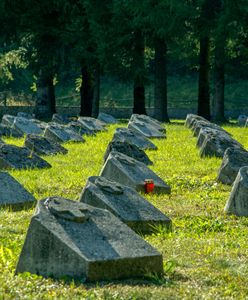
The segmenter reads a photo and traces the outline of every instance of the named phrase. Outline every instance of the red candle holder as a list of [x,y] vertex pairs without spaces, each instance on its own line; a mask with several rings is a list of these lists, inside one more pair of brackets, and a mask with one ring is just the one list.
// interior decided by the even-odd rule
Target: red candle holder
[[155,186],[154,183],[153,179],[145,179],[144,182],[145,192],[148,193],[152,193],[154,189]]

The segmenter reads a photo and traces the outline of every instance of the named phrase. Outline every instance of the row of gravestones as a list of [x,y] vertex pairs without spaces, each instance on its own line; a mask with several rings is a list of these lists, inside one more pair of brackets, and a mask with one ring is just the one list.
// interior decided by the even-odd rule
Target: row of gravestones
[[[137,191],[144,191],[146,179],[153,180],[155,193],[170,193],[170,187],[146,166],[153,164],[143,150],[148,149],[158,149],[148,138],[160,138],[165,137],[165,130],[159,122],[146,116],[133,115],[127,128],[118,128],[104,155],[105,162],[100,174],[89,178],[78,202],[59,197],[51,197],[38,201],[35,214],[32,218],[17,266],[16,273],[27,271],[45,276],[60,277],[66,276],[89,280],[97,280],[144,276],[149,273],[161,274],[163,271],[161,254],[135,233],[149,234],[155,226],[171,227],[171,220],[140,195]],[[10,193],[6,202],[17,208],[34,204],[35,200],[18,182],[7,173],[2,172],[3,181],[7,182],[7,189]],[[38,146],[33,143],[32,150],[38,152]],[[65,117],[56,115],[61,119],[65,122]],[[42,146],[43,150],[48,148],[46,144]],[[0,190],[6,190],[6,185]],[[116,122],[113,118],[111,122]]]
[[227,132],[222,128],[197,115],[189,114],[186,119],[185,125],[193,131],[193,135],[197,137],[197,146],[200,147],[200,153],[201,157],[207,156],[210,157],[214,156],[222,158],[222,162],[218,172],[217,181],[229,185],[233,185],[230,196],[225,207],[225,211],[228,213],[234,214],[238,216],[248,216],[248,151]]

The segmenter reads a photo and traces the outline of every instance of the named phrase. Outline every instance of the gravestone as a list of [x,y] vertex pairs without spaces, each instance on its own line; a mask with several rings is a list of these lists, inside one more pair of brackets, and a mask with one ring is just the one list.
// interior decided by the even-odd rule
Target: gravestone
[[142,277],[147,273],[160,275],[163,271],[161,254],[139,236],[125,224],[108,211],[90,206],[83,203],[73,201],[59,197],[51,197],[44,200],[38,201],[36,213],[32,218],[16,269],[16,274],[24,272],[28,272],[38,274],[46,277],[61,278],[69,277],[71,278],[89,281],[94,281],[120,279],[134,277]]
[[68,126],[77,132],[78,134],[83,135],[91,135],[89,136],[95,135],[95,131],[93,130],[91,130],[87,127],[81,123],[80,123],[77,121],[70,121],[72,122],[68,123]]
[[221,166],[219,170],[217,180],[222,183],[230,185],[234,182],[241,167],[248,166],[248,151],[247,151],[243,149],[229,148],[225,151]]
[[248,166],[244,167],[242,167],[239,171],[237,176],[234,182],[230,196],[225,207],[225,212],[231,214],[248,217]]
[[37,119],[31,119],[31,121],[37,125],[41,130],[43,133],[46,127],[47,127],[47,123],[39,120]]
[[218,130],[206,127],[202,127],[204,128],[201,128],[197,138],[197,147],[199,147],[200,148],[204,142],[204,141],[207,137],[209,135],[213,135],[218,136],[219,134],[223,134],[223,132],[221,132]]
[[52,166],[47,162],[38,156],[34,153],[31,152],[28,148],[24,147],[19,147],[12,145],[11,145],[4,144],[0,145],[0,169],[23,169],[44,168],[48,168]]
[[69,117],[67,115],[63,114],[59,114],[55,113],[56,114],[53,114],[52,118],[52,122],[58,123],[59,124],[63,124],[65,125],[69,123],[70,121]]
[[33,135],[27,135],[24,144],[24,146],[33,151],[39,155],[50,155],[61,154],[65,154],[69,151],[63,147],[58,143],[55,142],[45,137],[39,135],[35,135],[31,134]]
[[84,140],[81,135],[80,135],[74,130],[70,127],[69,126],[55,123],[48,123],[44,133],[44,136],[58,143],[71,142],[84,142]]
[[132,188],[120,184],[99,176],[88,177],[86,185],[83,190],[80,197],[80,202],[81,202],[100,208],[108,210],[125,223],[131,228],[138,233],[146,234],[154,231],[154,227],[158,226],[170,228],[171,226],[171,220],[151,204]]
[[14,120],[13,127],[14,128],[25,134],[41,134],[43,131],[31,120],[24,118],[20,117],[16,117]]
[[152,162],[143,150],[137,147],[136,145],[128,143],[127,141],[122,141],[114,139],[108,144],[106,151],[104,155],[104,163],[108,157],[110,152],[113,151],[122,153],[137,160],[142,162],[147,165],[151,165],[153,164]]
[[125,155],[121,153],[115,152],[111,152],[102,169],[99,175],[105,177],[108,179],[128,186],[140,191],[145,192],[145,179],[153,179],[155,186],[154,193],[163,194],[168,194],[172,191],[169,185],[168,185],[158,176],[144,164]]
[[246,123],[248,117],[246,116],[248,115],[241,114],[243,115],[239,115],[238,120],[238,125],[242,127],[244,127]]
[[185,126],[191,129],[195,122],[198,121],[202,121],[209,122],[208,120],[203,117],[193,114],[187,114],[185,124]]
[[2,119],[1,124],[9,127],[12,127],[13,124],[15,119],[15,116],[6,114],[4,115],[3,115]]
[[191,129],[193,130],[193,136],[198,137],[199,134],[201,129],[206,128],[210,129],[217,130],[222,133],[224,133],[230,136],[231,136],[230,134],[221,127],[216,124],[208,122],[202,121],[196,121],[192,127]]
[[123,141],[125,141],[136,146],[140,149],[145,150],[157,150],[157,146],[156,146],[148,139],[145,136],[138,133],[136,133],[127,128],[117,128],[114,134],[114,135],[113,139]]
[[141,122],[145,122],[143,123],[149,124],[154,127],[158,129],[158,130],[163,132],[166,133],[166,130],[162,123],[155,119],[149,116],[142,114],[132,114],[130,120],[132,122],[140,121]]
[[17,115],[17,117],[20,117],[28,119],[33,119],[34,117],[34,116],[28,113],[24,112],[18,112]]
[[0,172],[0,207],[9,207],[14,210],[17,210],[25,208],[29,208],[35,205],[36,201],[34,197],[14,178],[9,174],[6,172]]
[[128,125],[128,129],[143,135],[147,138],[166,138],[165,134],[152,125],[151,124],[136,120],[135,122],[129,121]]
[[8,126],[1,124],[0,125],[0,136],[14,137],[17,138],[23,137],[23,133],[20,132],[20,131]]
[[79,117],[78,120],[78,122],[82,124],[87,128],[92,131],[97,132],[101,131],[105,131],[107,130],[103,127],[107,124],[101,121],[94,118],[88,117]]
[[107,124],[117,124],[118,122],[116,118],[115,118],[111,115],[104,113],[100,112],[97,118],[99,120]]

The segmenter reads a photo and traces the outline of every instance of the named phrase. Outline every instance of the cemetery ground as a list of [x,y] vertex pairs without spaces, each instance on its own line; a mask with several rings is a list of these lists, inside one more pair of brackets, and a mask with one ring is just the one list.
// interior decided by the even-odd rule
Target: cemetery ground
[[[165,275],[161,278],[147,273],[147,278],[85,284],[64,278],[60,280],[48,279],[39,276],[26,273],[15,276],[14,272],[34,209],[16,212],[4,209],[0,210],[0,299],[131,299],[244,299],[248,297],[248,244],[247,240],[248,232],[248,219],[244,217],[227,216],[223,211],[232,187],[215,182],[222,159],[218,158],[200,158],[199,151],[196,147],[196,140],[189,129],[184,127],[182,122],[173,122],[167,126],[167,139],[159,139],[151,140],[157,145],[158,149],[145,151],[154,163],[150,168],[170,185],[172,189],[171,195],[145,195],[146,198],[164,213],[172,219],[173,229],[169,232],[162,228],[154,228],[154,233],[143,237],[163,254]],[[69,143],[64,145],[68,150],[68,155],[43,156],[52,165],[51,169],[10,171],[13,176],[30,192],[38,199],[56,195],[77,201],[88,176],[98,175],[103,164],[103,156],[115,130],[120,125],[110,125],[107,132],[99,133],[95,136],[88,136],[85,143]],[[224,126],[247,150],[248,146],[248,128],[239,128],[234,126]],[[24,139],[3,138],[6,142],[21,146]]]

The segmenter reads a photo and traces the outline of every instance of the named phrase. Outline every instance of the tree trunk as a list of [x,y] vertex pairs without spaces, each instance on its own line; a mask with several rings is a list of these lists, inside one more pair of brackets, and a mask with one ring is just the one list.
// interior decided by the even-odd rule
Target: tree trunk
[[83,67],[82,70],[82,84],[80,90],[81,101],[80,104],[80,116],[89,116],[89,118],[92,114],[92,108],[94,89],[93,79],[93,75],[92,72],[87,68],[89,67]]
[[43,118],[49,118],[53,115],[52,114],[56,112],[55,87],[54,89],[53,79],[53,75],[46,73],[48,72],[40,71],[39,77],[37,83],[37,95],[35,109],[35,113],[36,117]]
[[166,58],[167,52],[167,46],[164,40],[156,38],[155,43],[155,67],[154,90],[154,117],[160,121],[167,122],[169,122],[168,112],[167,111],[167,62]]
[[199,67],[199,71],[198,92],[198,115],[202,116],[205,118],[209,120],[210,118],[210,104],[209,81],[209,77],[210,61],[209,63],[210,55],[210,40],[209,36],[205,36],[200,39],[200,46]]
[[94,78],[94,93],[92,107],[92,116],[95,118],[97,118],[99,113],[100,95],[100,68],[99,64],[98,64],[95,71]]
[[134,78],[133,99],[133,113],[140,114],[146,114],[145,103],[145,89],[144,85],[145,79],[144,73],[145,69],[144,54],[145,45],[144,44],[144,38],[141,32],[136,30],[135,34],[134,39],[135,37],[134,44],[135,42],[134,49]]

